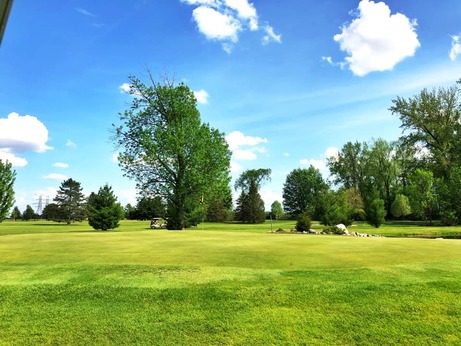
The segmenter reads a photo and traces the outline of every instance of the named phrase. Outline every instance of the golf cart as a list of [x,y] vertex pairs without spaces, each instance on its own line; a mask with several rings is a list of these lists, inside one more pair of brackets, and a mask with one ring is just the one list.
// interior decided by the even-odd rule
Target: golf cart
[[160,229],[165,228],[167,227],[166,222],[163,218],[153,218],[150,224],[150,228],[153,229]]

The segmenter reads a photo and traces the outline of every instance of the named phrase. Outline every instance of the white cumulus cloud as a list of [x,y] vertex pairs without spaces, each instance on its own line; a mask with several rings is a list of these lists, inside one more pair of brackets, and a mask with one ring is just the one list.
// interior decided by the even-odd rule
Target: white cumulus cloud
[[257,159],[257,154],[267,153],[266,147],[260,145],[264,143],[268,143],[268,140],[265,138],[250,136],[248,136],[243,133],[239,131],[233,131],[226,136],[226,140],[232,153],[231,172],[235,173],[240,171],[243,167],[235,161],[249,161]]
[[460,54],[461,54],[461,47],[460,40],[460,36],[452,36],[452,48],[451,48],[449,56],[451,61],[455,61],[457,56]]
[[400,13],[391,14],[389,6],[383,2],[376,2],[368,0],[361,0],[358,6],[357,17],[348,25],[343,25],[341,33],[334,36],[334,40],[340,44],[340,49],[348,54],[344,62],[339,64],[343,67],[348,67],[356,76],[364,76],[369,73],[375,71],[383,71],[392,70],[394,66],[406,58],[414,55],[416,51],[420,46],[416,31],[417,22]]
[[53,148],[45,144],[48,140],[48,131],[44,124],[34,116],[29,115],[21,116],[17,113],[14,112],[9,114],[7,118],[0,118],[0,158],[7,160],[12,163],[13,166],[25,166],[28,162],[23,158],[16,156],[16,154],[30,151],[40,153],[42,153]]
[[119,87],[120,93],[130,93],[131,87],[131,85],[130,84],[125,82],[126,83],[122,83]]
[[209,96],[208,92],[202,89],[203,90],[194,91],[194,95],[197,100],[198,103],[203,104],[208,104],[208,100]]
[[228,142],[230,150],[234,151],[235,150],[243,146],[256,146],[259,144],[264,143],[268,143],[268,139],[259,137],[247,136],[239,131],[234,131],[232,132],[226,136],[226,141]]
[[198,29],[207,39],[212,40],[220,41],[224,50],[229,53],[231,52],[235,43],[238,42],[240,32],[248,30],[253,31],[257,31],[262,30],[265,34],[262,41],[264,45],[272,41],[281,43],[281,35],[275,33],[274,29],[267,23],[261,26],[259,23],[259,19],[255,5],[247,0],[179,0],[182,2],[190,5],[197,6],[192,13],[193,19],[197,25]]

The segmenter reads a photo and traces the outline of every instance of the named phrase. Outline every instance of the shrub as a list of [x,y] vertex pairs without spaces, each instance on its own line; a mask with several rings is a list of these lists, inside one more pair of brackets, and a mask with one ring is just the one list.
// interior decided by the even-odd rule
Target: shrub
[[446,211],[441,213],[441,223],[445,226],[454,226],[458,224],[458,219],[455,212],[450,211]]
[[367,220],[369,224],[376,228],[378,228],[385,222],[385,218],[386,212],[384,205],[384,201],[381,199],[375,199],[371,204],[368,211],[367,212]]
[[328,226],[323,228],[323,232],[327,234],[335,234],[340,235],[344,234],[344,230],[339,228],[335,226]]
[[299,232],[308,232],[311,227],[311,219],[309,215],[305,212],[300,214],[299,214],[297,218],[296,229]]

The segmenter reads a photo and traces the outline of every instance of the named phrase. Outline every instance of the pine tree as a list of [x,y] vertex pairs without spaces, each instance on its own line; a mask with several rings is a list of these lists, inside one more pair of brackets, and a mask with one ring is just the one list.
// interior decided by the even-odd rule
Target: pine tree
[[88,211],[88,222],[95,230],[107,230],[117,228],[119,225],[119,221],[124,217],[123,209],[117,201],[117,199],[113,193],[112,188],[107,184],[100,188],[97,194],[92,193],[88,199],[88,203],[87,207]]
[[14,194],[13,185],[15,181],[16,176],[16,172],[12,168],[12,164],[8,162],[4,162],[0,159],[0,223],[8,216],[10,210],[14,203]]
[[22,219],[26,221],[28,221],[35,218],[35,213],[33,209],[30,205],[27,205],[25,211],[23,212]]
[[21,219],[22,214],[18,207],[16,206],[15,206],[11,214],[11,219],[13,219],[15,221],[19,219]]
[[61,185],[54,200],[58,206],[59,211],[60,219],[66,221],[67,224],[77,221],[83,221],[86,217],[85,198],[82,192],[82,188],[80,183],[70,178],[61,183]]

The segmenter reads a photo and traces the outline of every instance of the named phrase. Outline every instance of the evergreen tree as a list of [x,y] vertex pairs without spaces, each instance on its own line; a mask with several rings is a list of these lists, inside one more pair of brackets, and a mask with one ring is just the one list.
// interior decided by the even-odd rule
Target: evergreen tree
[[16,172],[12,168],[12,164],[8,162],[4,162],[0,159],[0,223],[9,215],[9,212],[14,203],[14,194],[13,185],[15,181],[16,176]]
[[59,214],[60,220],[55,221],[60,221],[62,220],[69,224],[76,221],[83,221],[86,217],[86,211],[85,198],[82,192],[82,188],[80,183],[76,181],[70,178],[61,183],[60,187],[54,200],[58,206],[59,210]]
[[123,210],[121,206],[117,201],[117,199],[114,195],[111,187],[107,184],[100,188],[97,194],[93,193],[89,196],[87,205],[88,215],[88,222],[95,230],[107,230],[116,228],[119,226],[119,222],[123,217]]
[[61,214],[60,215],[60,210],[59,206],[55,203],[50,203],[43,208],[42,214],[42,218],[48,221],[52,221],[61,222],[63,221],[63,218]]
[[385,222],[386,210],[384,204],[384,200],[380,199],[374,199],[367,211],[367,220],[369,224],[376,228],[378,228]]
[[256,170],[248,170],[242,173],[235,183],[235,187],[241,189],[241,194],[237,202],[237,207],[235,211],[235,217],[238,221],[250,223],[263,223],[265,220],[265,208],[264,203],[258,191],[260,186],[263,181],[270,179],[271,169],[258,169]]
[[22,214],[18,207],[16,206],[15,206],[11,214],[11,219],[13,219],[15,221],[19,219],[21,219]]
[[23,212],[22,219],[26,221],[27,221],[31,220],[35,218],[35,213],[33,209],[30,205],[27,205],[25,211]]

